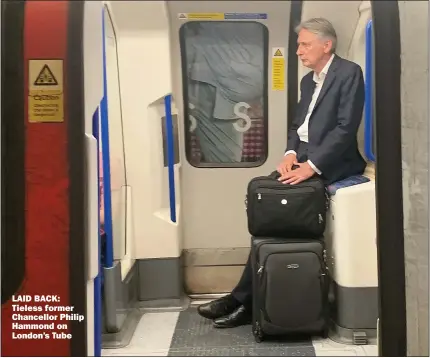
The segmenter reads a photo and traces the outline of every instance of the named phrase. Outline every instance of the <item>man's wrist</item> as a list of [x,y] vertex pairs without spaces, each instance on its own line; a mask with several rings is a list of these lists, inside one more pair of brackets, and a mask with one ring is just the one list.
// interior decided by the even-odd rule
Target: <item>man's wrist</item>
[[307,160],[307,162],[309,166],[313,171],[319,175],[321,175],[322,174],[320,170],[309,160]]
[[292,154],[296,156],[298,154],[293,150],[289,150],[283,155],[285,156],[289,156],[287,155]]

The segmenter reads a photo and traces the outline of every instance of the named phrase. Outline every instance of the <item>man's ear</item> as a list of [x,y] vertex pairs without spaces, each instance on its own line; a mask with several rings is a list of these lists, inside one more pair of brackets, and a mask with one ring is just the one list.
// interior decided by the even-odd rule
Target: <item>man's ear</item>
[[327,40],[325,43],[324,48],[324,53],[330,53],[333,44],[331,40]]

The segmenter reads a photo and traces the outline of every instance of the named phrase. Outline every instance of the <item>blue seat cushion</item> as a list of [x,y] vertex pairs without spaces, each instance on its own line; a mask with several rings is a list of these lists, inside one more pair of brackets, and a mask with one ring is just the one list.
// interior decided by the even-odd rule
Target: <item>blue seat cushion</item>
[[331,196],[335,195],[337,190],[339,189],[348,187],[368,182],[370,181],[370,179],[361,175],[355,175],[331,184],[327,187],[328,194]]

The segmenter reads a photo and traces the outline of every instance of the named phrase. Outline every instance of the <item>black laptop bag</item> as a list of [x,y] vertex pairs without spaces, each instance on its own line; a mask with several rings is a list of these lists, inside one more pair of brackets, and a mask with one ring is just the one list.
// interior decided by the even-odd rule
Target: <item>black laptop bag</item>
[[260,176],[252,179],[248,185],[246,199],[246,207],[249,233],[253,236],[278,237],[281,238],[310,238],[321,237],[325,231],[326,223],[326,214],[328,209],[329,201],[324,183],[320,177],[315,176],[303,182],[294,185],[284,184],[278,180],[280,174],[276,171],[268,176]]

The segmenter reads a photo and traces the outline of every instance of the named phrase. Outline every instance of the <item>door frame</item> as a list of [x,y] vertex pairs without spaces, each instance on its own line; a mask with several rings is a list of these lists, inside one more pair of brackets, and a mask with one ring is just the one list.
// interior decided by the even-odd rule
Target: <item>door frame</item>
[[376,187],[377,236],[378,260],[379,294],[379,356],[405,356],[407,352],[405,276],[403,202],[401,128],[401,37],[398,1],[371,1],[373,26],[374,62],[375,66],[374,75],[374,91],[376,100],[374,106],[376,130],[376,163],[375,167]]

